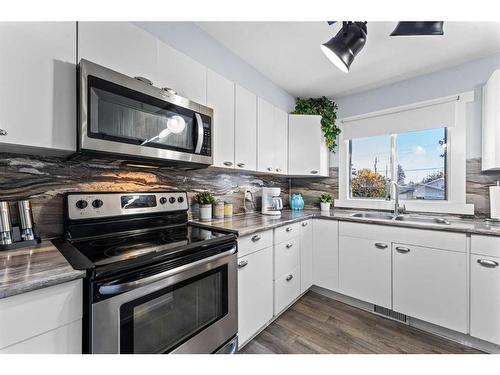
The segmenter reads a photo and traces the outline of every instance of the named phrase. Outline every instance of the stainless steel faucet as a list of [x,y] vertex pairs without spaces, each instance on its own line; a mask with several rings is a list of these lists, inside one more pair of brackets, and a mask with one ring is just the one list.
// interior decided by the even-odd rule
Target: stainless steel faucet
[[386,187],[386,192],[385,199],[389,201],[390,199],[391,201],[391,193],[392,187],[393,185],[395,189],[394,206],[394,217],[396,217],[403,213],[405,213],[406,209],[405,205],[404,204],[401,208],[399,202],[399,190],[400,188],[397,182],[393,180],[389,180]]

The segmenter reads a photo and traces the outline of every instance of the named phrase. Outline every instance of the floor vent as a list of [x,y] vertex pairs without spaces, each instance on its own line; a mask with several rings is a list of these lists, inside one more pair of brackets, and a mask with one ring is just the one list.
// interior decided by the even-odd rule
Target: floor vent
[[374,312],[389,318],[395,320],[405,323],[407,323],[407,317],[405,314],[399,313],[397,312],[384,307],[376,305],[374,305]]

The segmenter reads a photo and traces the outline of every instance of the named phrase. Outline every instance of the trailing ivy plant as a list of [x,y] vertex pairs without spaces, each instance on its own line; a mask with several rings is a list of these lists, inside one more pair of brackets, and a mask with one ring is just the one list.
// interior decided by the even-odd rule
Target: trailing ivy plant
[[319,98],[296,98],[296,105],[293,114],[318,115],[322,116],[321,127],[325,137],[327,147],[331,152],[335,152],[337,147],[336,140],[337,136],[340,134],[341,130],[336,126],[337,112],[338,107],[334,102],[324,96]]

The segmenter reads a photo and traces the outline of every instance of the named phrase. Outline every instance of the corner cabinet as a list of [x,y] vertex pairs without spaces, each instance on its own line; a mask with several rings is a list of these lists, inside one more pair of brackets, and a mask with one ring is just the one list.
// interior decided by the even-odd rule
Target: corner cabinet
[[321,116],[315,115],[289,115],[288,167],[290,176],[309,176],[328,177],[329,173],[329,167],[328,163],[329,155],[328,149],[321,128]]
[[0,50],[2,55],[0,62],[0,148],[3,152],[52,153],[70,153],[76,150],[76,22],[0,22]]
[[313,284],[334,291],[338,291],[339,252],[338,221],[328,220],[314,220],[313,229]]
[[498,147],[500,140],[500,70],[496,70],[487,82],[483,89],[483,102],[482,147],[482,171],[493,170],[500,170],[500,151]]

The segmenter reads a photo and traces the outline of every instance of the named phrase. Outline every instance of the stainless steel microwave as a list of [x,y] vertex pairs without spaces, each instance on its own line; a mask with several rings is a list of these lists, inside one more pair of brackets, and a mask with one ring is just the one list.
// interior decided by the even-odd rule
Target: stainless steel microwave
[[213,144],[212,129],[213,110],[178,95],[170,90],[154,87],[151,82],[144,79],[130,77],[86,60],[82,59],[79,65],[79,110],[78,143],[79,151],[111,155],[126,160],[148,161],[154,164],[170,164],[187,163],[191,166],[201,167],[211,165],[213,161],[212,148]]

